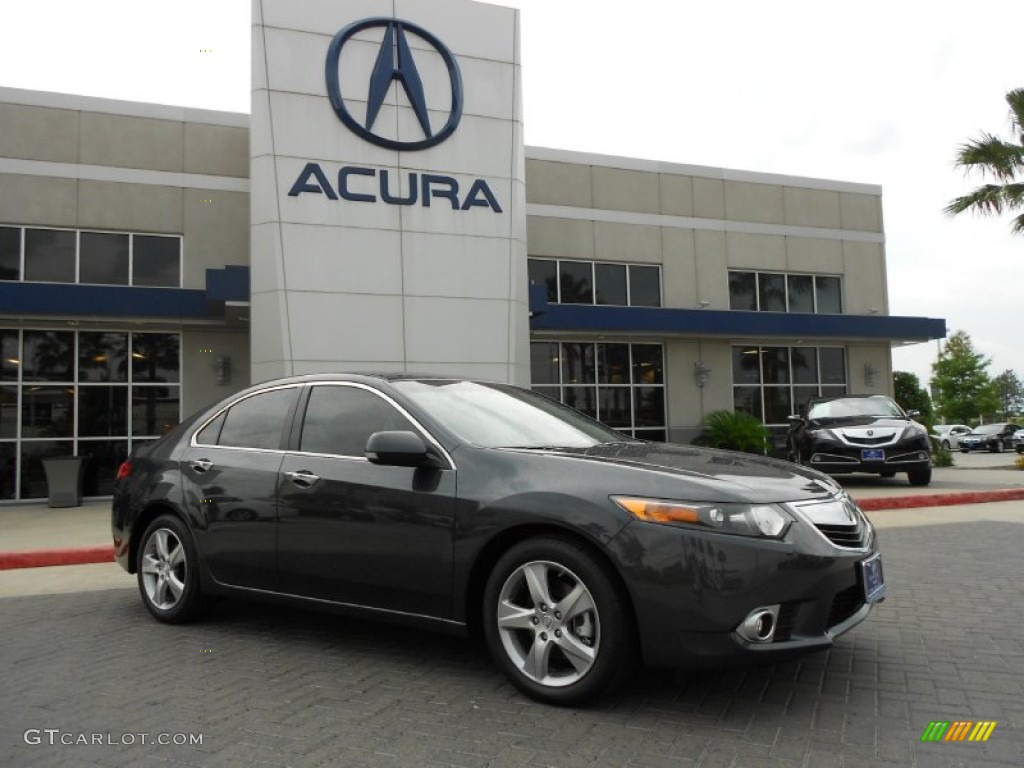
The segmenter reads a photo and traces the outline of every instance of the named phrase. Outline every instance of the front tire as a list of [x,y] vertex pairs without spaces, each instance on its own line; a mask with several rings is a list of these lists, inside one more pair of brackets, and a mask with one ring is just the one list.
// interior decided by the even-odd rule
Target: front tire
[[941,447],[946,450],[950,450],[951,446],[949,441],[944,439],[941,443]]
[[911,486],[926,486],[930,484],[932,474],[932,470],[930,467],[922,470],[913,470],[908,472],[908,481]]
[[197,618],[207,602],[199,587],[198,559],[190,531],[180,519],[172,515],[162,515],[153,520],[146,529],[137,553],[137,577],[140,593],[147,608],[157,620],[167,623],[184,623]]
[[493,658],[512,683],[529,696],[553,705],[576,705],[589,703],[619,687],[630,675],[636,655],[635,627],[627,596],[612,570],[584,545],[561,537],[540,537],[516,544],[499,559],[488,579],[483,600],[483,624],[486,641]]
[[997,440],[992,450],[996,453],[1002,453],[1004,450],[1004,445],[1002,440]]

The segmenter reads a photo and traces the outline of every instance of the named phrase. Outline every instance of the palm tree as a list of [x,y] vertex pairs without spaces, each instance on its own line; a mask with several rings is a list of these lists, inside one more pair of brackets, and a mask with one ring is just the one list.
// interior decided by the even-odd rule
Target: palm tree
[[[1000,214],[1005,211],[1012,212],[1024,208],[1024,182],[1016,180],[1024,176],[1024,87],[1007,92],[1006,100],[1010,107],[1010,122],[1013,141],[1006,142],[991,134],[983,133],[981,138],[970,140],[958,148],[955,165],[968,171],[976,169],[991,176],[996,183],[983,184],[968,195],[954,199],[943,211],[948,215],[953,216],[969,210],[984,214]],[[1014,233],[1024,234],[1024,212],[1014,218],[1011,228]]]

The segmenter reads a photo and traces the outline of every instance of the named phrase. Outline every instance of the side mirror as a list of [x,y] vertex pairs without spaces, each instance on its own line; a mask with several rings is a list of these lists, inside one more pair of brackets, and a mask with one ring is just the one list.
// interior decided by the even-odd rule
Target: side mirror
[[915,419],[920,416],[920,412],[917,410],[909,410],[906,412],[908,417],[912,419]]
[[799,415],[795,414],[791,414],[786,417],[788,422],[792,425],[796,423],[804,421],[804,418]]
[[371,463],[382,465],[413,467],[418,467],[427,463],[428,455],[426,445],[420,436],[410,431],[382,431],[370,434],[365,450],[365,456]]

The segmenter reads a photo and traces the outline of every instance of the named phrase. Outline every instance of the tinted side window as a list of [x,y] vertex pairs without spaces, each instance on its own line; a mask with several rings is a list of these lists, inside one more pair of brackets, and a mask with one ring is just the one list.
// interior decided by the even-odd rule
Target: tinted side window
[[298,395],[299,388],[293,387],[285,389],[274,390],[249,397],[241,401],[229,409],[220,432],[219,446],[265,449],[280,449],[287,417]]
[[300,445],[300,450],[305,452],[364,457],[367,440],[373,432],[397,430],[416,431],[413,425],[389,403],[367,390],[345,386],[318,386],[313,388],[306,410]]
[[218,416],[199,432],[196,435],[195,439],[197,444],[204,445],[217,445],[219,440],[220,433],[227,415],[227,410]]

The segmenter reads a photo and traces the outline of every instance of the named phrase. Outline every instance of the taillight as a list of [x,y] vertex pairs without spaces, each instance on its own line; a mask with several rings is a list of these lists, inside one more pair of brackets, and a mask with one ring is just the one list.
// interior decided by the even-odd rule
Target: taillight
[[125,461],[120,464],[117,472],[116,479],[118,481],[128,478],[131,472],[131,465],[130,461]]

